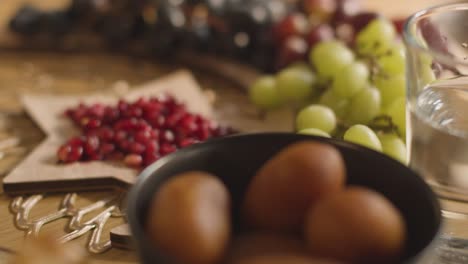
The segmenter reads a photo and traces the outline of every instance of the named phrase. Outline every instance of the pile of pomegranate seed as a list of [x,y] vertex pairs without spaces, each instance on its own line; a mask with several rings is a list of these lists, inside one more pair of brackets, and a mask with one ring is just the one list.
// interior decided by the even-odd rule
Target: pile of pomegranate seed
[[57,154],[59,162],[66,163],[81,161],[110,160],[123,161],[127,166],[136,167],[147,166],[162,157],[184,147],[215,137],[219,137],[235,133],[231,128],[217,125],[199,115],[188,112],[185,106],[169,96],[155,98],[141,98],[132,103],[121,100],[114,106],[107,106],[100,104],[87,105],[81,104],[75,108],[66,110],[65,115],[71,119],[82,131],[82,136],[72,138],[58,150]]

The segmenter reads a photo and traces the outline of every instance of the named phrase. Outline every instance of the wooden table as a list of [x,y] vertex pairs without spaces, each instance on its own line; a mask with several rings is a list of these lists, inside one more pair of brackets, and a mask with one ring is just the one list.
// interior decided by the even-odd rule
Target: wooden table
[[[160,75],[172,71],[174,67],[133,60],[123,57],[100,54],[62,55],[42,53],[22,53],[0,52],[0,139],[3,134],[14,134],[20,137],[24,148],[17,153],[0,160],[0,176],[4,175],[29,151],[42,139],[43,135],[27,117],[22,111],[17,99],[17,95],[24,91],[40,93],[61,93],[76,94],[99,90],[123,79],[130,84],[138,84],[155,78]],[[390,16],[397,17],[403,17],[412,12],[427,6],[444,2],[441,0],[365,0],[364,2],[368,9],[376,10]],[[218,111],[227,111],[233,102],[248,107],[248,101],[236,87],[212,76],[196,72],[196,76],[205,88],[211,88],[222,95],[216,105]],[[13,226],[13,220],[8,208],[12,197],[5,196],[0,188],[0,246],[14,250],[21,250],[24,234]],[[92,263],[137,263],[135,252],[116,249],[112,249],[106,253],[89,257]],[[0,0],[0,35],[4,35],[5,30],[4,26],[10,15],[25,1],[15,0]],[[32,212],[33,218],[56,210],[63,195],[51,195],[41,202]],[[80,204],[86,204],[106,196],[106,193],[85,193],[80,195]],[[34,2],[45,8],[61,7],[66,3],[62,0],[37,0],[28,2]],[[64,221],[45,226],[45,231],[51,231],[57,233],[63,233]],[[460,233],[468,233],[467,229],[456,225],[456,223],[449,223],[449,230]],[[108,227],[119,225],[122,220],[111,220]],[[84,245],[87,239],[83,238],[76,242]],[[113,65],[110,70],[106,65]],[[2,258],[0,253],[0,264]]]

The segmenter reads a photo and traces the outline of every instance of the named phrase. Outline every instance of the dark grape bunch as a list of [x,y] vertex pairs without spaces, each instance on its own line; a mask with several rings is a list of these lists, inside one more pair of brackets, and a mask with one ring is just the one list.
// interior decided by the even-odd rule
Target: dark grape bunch
[[312,45],[337,33],[346,39],[352,38],[346,30],[348,24],[359,25],[368,17],[354,16],[359,10],[359,0],[73,0],[65,10],[44,11],[31,6],[22,7],[10,22],[11,30],[27,39],[39,37],[50,40],[54,45],[64,38],[85,32],[97,35],[113,49],[137,50],[162,57],[170,57],[180,49],[187,49],[199,52],[208,52],[214,55],[233,58],[252,65],[265,71],[279,70],[293,61],[303,60]]

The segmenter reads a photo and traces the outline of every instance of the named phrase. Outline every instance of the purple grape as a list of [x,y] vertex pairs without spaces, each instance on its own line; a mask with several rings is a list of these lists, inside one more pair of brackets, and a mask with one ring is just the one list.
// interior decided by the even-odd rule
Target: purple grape
[[10,29],[15,32],[20,34],[29,35],[37,33],[41,30],[43,19],[43,13],[37,9],[31,6],[24,6],[19,10],[9,24]]
[[334,29],[328,24],[321,24],[311,29],[306,38],[308,44],[310,48],[314,47],[316,44],[320,42],[334,39],[335,35]]

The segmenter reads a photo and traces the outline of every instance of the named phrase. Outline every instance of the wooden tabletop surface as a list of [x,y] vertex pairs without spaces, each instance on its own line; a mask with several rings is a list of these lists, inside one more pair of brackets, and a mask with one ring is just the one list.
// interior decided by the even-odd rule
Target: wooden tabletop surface
[[[124,81],[131,85],[147,81],[174,70],[175,66],[165,65],[157,65],[144,61],[136,61],[123,57],[100,54],[62,55],[48,53],[16,52],[0,52],[0,140],[7,135],[17,135],[21,140],[23,147],[0,161],[0,177],[6,174],[29,151],[42,140],[43,136],[39,129],[31,122],[23,112],[16,96],[22,92],[76,94],[99,90],[103,87],[108,87],[125,77]],[[4,195],[0,185],[0,248],[5,248],[20,251],[24,240],[24,233],[16,229],[13,224],[13,216],[9,211],[9,205],[12,198]],[[419,9],[447,1],[439,0],[363,0],[367,9],[372,9],[393,17],[403,17]],[[227,111],[234,102],[239,105],[247,105],[247,100],[235,86],[224,82],[218,78],[201,73],[195,72],[196,76],[204,88],[214,89],[220,96],[216,108]],[[135,252],[117,249],[112,249],[103,254],[90,254],[89,258],[92,263],[137,263],[137,258]],[[56,210],[63,195],[50,195],[38,204],[31,213],[32,218],[38,217]],[[0,0],[0,36],[6,30],[4,26],[8,19],[21,4],[28,1],[12,0]],[[88,204],[109,195],[108,193],[79,193],[79,204]],[[61,7],[67,3],[63,0],[36,0],[31,2],[47,8]],[[65,221],[60,222],[45,226],[43,230],[63,234]],[[468,229],[453,223],[448,223],[449,232],[468,233]],[[121,224],[123,220],[117,219],[111,219],[107,228]],[[84,237],[76,242],[84,245],[87,241]],[[0,264],[4,259],[0,253]],[[63,67],[65,58],[67,65]]]

